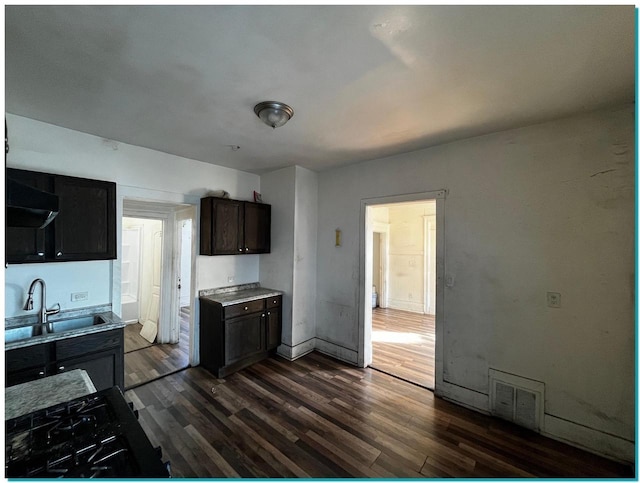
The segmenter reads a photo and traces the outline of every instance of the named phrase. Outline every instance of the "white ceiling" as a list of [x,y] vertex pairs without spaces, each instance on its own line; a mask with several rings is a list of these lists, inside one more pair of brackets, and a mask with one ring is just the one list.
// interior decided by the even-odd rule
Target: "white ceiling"
[[[6,6],[6,111],[99,136],[215,164],[256,172],[296,164],[315,170],[410,151],[448,141],[529,124],[634,99],[634,6],[415,6]],[[287,125],[274,131],[254,116],[253,105],[268,99],[290,104],[296,113]]]

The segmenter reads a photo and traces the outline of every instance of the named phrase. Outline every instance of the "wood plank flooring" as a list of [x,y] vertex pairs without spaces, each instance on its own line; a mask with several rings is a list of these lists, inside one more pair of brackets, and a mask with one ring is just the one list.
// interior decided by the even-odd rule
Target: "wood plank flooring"
[[173,477],[289,477],[411,477],[420,478],[443,477],[633,477],[632,469],[541,436],[532,432],[435,398],[432,392],[375,370],[356,368],[314,352],[293,362],[274,356],[220,380],[200,367],[190,368],[126,392],[126,396],[139,411],[139,421],[154,445],[161,445],[165,460],[170,459]]
[[125,354],[134,351],[151,346],[153,344],[141,336],[140,337],[140,332],[143,326],[142,324],[136,323],[125,326],[124,333],[124,350]]
[[377,308],[372,311],[372,338],[373,354],[371,367],[375,368],[422,386],[433,389],[435,378],[435,317],[411,312],[385,308]]
[[149,381],[187,367],[189,363],[189,310],[182,308],[180,315],[180,335],[178,344],[155,344],[134,351],[126,352],[124,356],[125,368],[125,388],[129,388]]

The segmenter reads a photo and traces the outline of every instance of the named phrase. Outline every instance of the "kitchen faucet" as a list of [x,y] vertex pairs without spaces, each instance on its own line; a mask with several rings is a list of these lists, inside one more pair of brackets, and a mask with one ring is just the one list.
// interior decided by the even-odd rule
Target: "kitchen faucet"
[[33,295],[37,284],[40,283],[42,287],[41,307],[39,313],[39,322],[46,332],[51,332],[51,328],[47,318],[50,315],[56,314],[60,312],[60,304],[57,302],[57,308],[46,309],[46,285],[43,279],[38,278],[33,280],[28,291],[28,297],[23,310],[33,310]]

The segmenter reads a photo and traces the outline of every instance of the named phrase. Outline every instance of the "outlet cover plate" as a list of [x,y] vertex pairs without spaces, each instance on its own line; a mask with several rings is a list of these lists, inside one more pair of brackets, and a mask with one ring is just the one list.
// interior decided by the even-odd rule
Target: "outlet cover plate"
[[75,293],[71,293],[71,301],[73,302],[84,301],[88,300],[88,292],[77,292]]

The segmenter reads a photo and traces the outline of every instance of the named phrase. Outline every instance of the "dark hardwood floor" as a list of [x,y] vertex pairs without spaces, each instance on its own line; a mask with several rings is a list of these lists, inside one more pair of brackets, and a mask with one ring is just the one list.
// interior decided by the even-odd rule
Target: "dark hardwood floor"
[[[189,363],[189,308],[182,308],[180,314],[180,331],[179,342],[175,344],[151,344],[145,347],[140,341],[135,342],[142,347],[136,350],[131,350],[124,355],[125,369],[125,388],[129,388],[149,381],[187,367]],[[127,335],[125,331],[125,352],[127,349]],[[148,344],[137,332],[135,336]],[[136,345],[130,343],[129,348]],[[141,328],[141,324],[136,324]]]
[[138,323],[126,325],[124,331],[124,350],[125,354],[134,351],[144,348],[149,347],[153,344],[139,334],[143,326]]
[[373,355],[371,367],[375,368],[419,385],[433,389],[435,377],[435,316],[385,308],[377,308],[372,310],[372,337]]
[[139,411],[139,421],[154,445],[161,445],[165,460],[170,459],[173,477],[324,477],[421,478],[444,477],[633,477],[632,469],[541,436],[535,433],[435,398],[432,392],[375,370],[356,368],[314,352],[293,362],[274,356],[220,380],[200,367],[189,368],[126,392],[126,396]]

